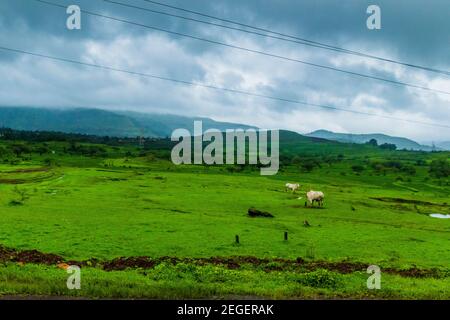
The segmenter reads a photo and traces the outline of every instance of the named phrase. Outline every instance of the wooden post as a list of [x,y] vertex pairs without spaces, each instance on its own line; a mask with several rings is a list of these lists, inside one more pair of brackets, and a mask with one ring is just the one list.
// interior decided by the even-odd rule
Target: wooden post
[[288,233],[286,230],[284,233],[284,240],[287,241],[288,239]]
[[239,239],[239,235],[236,235],[235,238],[236,243],[239,244],[240,243]]

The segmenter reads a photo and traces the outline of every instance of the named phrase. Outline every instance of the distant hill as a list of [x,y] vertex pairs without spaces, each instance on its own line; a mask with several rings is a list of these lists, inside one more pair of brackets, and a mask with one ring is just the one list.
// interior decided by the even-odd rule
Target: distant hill
[[335,141],[322,138],[306,136],[290,131],[280,130],[280,155],[286,155],[293,156],[298,155],[310,157],[309,156],[315,157],[320,156],[325,158],[330,157],[334,157],[344,155],[350,155],[353,157],[364,156],[368,154],[385,154],[391,152],[366,144],[354,144]]
[[247,129],[252,127],[246,125],[222,122],[218,122],[208,118],[195,118],[172,115],[154,114],[148,114],[133,112],[117,112],[98,109],[84,109],[86,108],[68,109],[30,108],[20,107],[0,107],[0,127],[5,127],[17,130],[40,131],[53,131],[69,133],[76,133],[103,136],[130,137],[142,136],[151,137],[166,137],[171,135],[173,130],[179,128],[184,128],[193,132],[193,124],[194,120],[203,120],[203,131],[212,128],[221,130],[238,128]]
[[382,144],[387,143],[396,145],[398,149],[415,150],[428,151],[432,151],[433,147],[420,144],[412,140],[406,138],[389,136],[390,135],[378,134],[357,134],[337,133],[325,130],[318,130],[313,132],[305,135],[307,136],[319,138],[341,142],[348,143],[355,143],[362,144],[367,142],[373,139],[377,140],[378,144]]
[[444,141],[440,142],[436,142],[435,145],[439,148],[443,150],[449,150],[450,152],[450,141]]
[[163,137],[170,136],[175,129],[184,128],[193,133],[194,128],[194,120],[202,120],[203,131],[213,128],[222,131],[229,129],[247,129],[252,128],[256,129],[258,128],[242,124],[223,122],[219,122],[209,118],[199,117],[189,117],[166,114],[151,114],[132,112],[117,112],[117,113],[133,119],[137,123],[138,127],[146,132],[153,133],[148,136]]
[[[31,107],[0,107],[0,127],[29,131],[46,131],[116,137],[135,137],[140,136],[160,138],[169,137],[176,128],[186,128],[192,133],[194,120],[203,120],[203,130],[214,128],[222,131],[239,128],[243,129],[256,128],[243,124],[220,122],[207,118],[182,116],[166,114],[152,114],[123,111],[110,111],[99,109],[80,108],[68,109],[58,109]],[[280,132],[282,143],[281,147],[285,146],[294,149],[312,147],[311,152],[318,144],[328,147],[321,150],[327,150],[345,148],[352,146],[347,143],[355,143],[362,144],[372,139],[376,139],[379,144],[388,143],[393,143],[400,149],[431,151],[433,148],[405,138],[393,137],[382,134],[352,134],[336,133],[324,130],[318,130],[304,136],[292,132],[284,131]],[[450,150],[450,142],[441,142],[437,148]]]

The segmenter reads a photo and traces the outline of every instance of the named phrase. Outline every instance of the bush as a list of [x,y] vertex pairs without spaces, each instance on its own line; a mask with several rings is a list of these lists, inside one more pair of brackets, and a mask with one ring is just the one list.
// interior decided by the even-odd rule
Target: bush
[[396,150],[397,148],[398,147],[394,144],[385,143],[380,145],[379,144],[379,148],[387,150]]
[[361,165],[353,165],[352,168],[353,171],[359,173],[363,171],[364,171],[365,167]]
[[300,274],[296,281],[297,282],[303,285],[315,288],[329,288],[336,289],[342,282],[341,276],[339,274],[323,269],[319,269],[309,273],[304,274]]
[[399,161],[394,161],[390,160],[392,161],[387,161],[383,163],[384,166],[388,168],[391,168],[400,170],[403,166],[403,164]]
[[377,145],[378,147],[378,143],[376,139],[370,139],[370,140],[366,142],[366,144],[371,145],[376,147]]
[[9,203],[9,205],[14,206],[19,206],[23,205],[23,202],[16,200],[11,200]]
[[419,166],[426,166],[426,164],[427,164],[425,160],[421,159],[420,159],[416,161],[416,165]]
[[320,169],[321,165],[320,162],[314,159],[304,159],[301,163],[300,165],[303,170],[307,172],[311,172],[314,168],[319,167]]
[[415,175],[416,173],[416,168],[415,170],[414,166],[410,165],[403,165],[403,166],[400,170],[404,173],[408,174],[409,175]]
[[57,164],[58,163],[54,160],[50,158],[45,158],[43,161],[44,165],[48,166],[52,166]]
[[15,143],[17,144],[13,144],[12,147],[11,146],[13,153],[17,156],[15,157],[19,157],[23,154],[26,153],[30,153],[31,151],[29,147],[23,144]]
[[401,172],[405,173],[409,175],[414,175],[416,174],[416,170],[414,166],[409,164],[404,164],[403,162],[399,161],[390,160],[390,161],[381,162],[377,161],[373,162],[370,164],[371,166],[376,172],[381,173],[386,173],[387,171],[396,172]]
[[298,156],[294,156],[291,161],[291,164],[296,165],[297,165],[301,164],[302,160],[301,157]]
[[429,171],[430,175],[435,177],[438,178],[445,178],[450,176],[450,165],[448,161],[444,160],[433,160],[430,165]]

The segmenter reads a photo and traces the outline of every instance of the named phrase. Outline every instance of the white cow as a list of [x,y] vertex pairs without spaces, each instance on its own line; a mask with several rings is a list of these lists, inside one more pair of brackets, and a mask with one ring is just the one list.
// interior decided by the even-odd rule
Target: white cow
[[291,190],[292,190],[293,193],[300,188],[300,185],[297,183],[294,184],[290,183],[286,183],[285,187],[286,189],[286,191]]
[[306,196],[311,205],[314,205],[314,202],[317,202],[319,206],[323,206],[324,194],[324,193],[320,191],[316,191],[310,190],[312,191],[307,192]]

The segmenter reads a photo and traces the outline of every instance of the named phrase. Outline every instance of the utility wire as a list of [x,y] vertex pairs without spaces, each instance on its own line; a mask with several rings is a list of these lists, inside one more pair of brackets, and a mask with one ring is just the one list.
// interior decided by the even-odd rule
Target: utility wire
[[[200,41],[248,52],[262,55],[287,61],[294,62],[310,66],[334,71],[370,79],[381,81],[392,84],[400,85],[432,92],[450,95],[450,92],[440,90],[418,85],[403,82],[369,75],[351,71],[323,65],[287,57],[262,51],[247,48],[200,37],[187,34],[164,29],[135,22],[105,15],[85,10],[80,11],[86,14],[103,18],[123,23],[141,27],[157,31],[175,35]],[[59,4],[43,0],[32,0],[40,3],[65,9],[66,9],[66,6]]]
[[[419,69],[442,74],[450,75],[450,71],[437,69],[410,63],[403,62],[356,51],[351,50],[311,40],[274,31],[264,28],[254,26],[227,19],[222,18],[176,6],[151,0],[141,0],[146,2],[165,7],[180,11],[185,12],[232,24],[251,29],[265,32],[267,34],[262,34],[250,32],[248,30],[229,27],[224,25],[212,24],[220,27],[227,28],[260,35],[275,39],[298,43],[301,44],[339,52],[373,59]],[[170,15],[169,13],[157,12],[153,10],[135,6],[129,6],[139,9],[161,14]],[[188,20],[196,21],[196,19],[173,15],[175,17]],[[119,4],[118,2],[106,0],[102,0],[107,2]],[[211,24],[205,21],[197,21],[198,22]],[[278,36],[278,37],[271,36],[271,34]],[[292,39],[297,41],[288,40]]]
[[352,110],[347,107],[341,107],[317,104],[286,98],[273,96],[223,87],[205,84],[189,81],[171,78],[147,73],[139,72],[118,68],[92,63],[60,57],[18,49],[2,46],[0,46],[0,50],[47,59],[55,61],[73,64],[122,73],[149,78],[161,80],[186,85],[205,88],[220,91],[249,96],[284,102],[337,111],[341,111],[360,115],[371,116],[388,119],[424,125],[450,129],[449,125],[425,122],[371,113]]
[[287,39],[282,37],[274,36],[263,33],[252,31],[247,30],[239,28],[211,22],[183,16],[172,14],[167,12],[150,9],[128,4],[115,1],[107,0],[100,0],[105,2],[122,6],[136,9],[153,13],[186,20],[205,24],[209,25],[228,29],[238,31],[244,32],[250,34],[276,39],[299,44],[306,45],[314,47],[328,49],[333,50],[337,52],[342,52],[342,50],[334,49],[327,47],[323,45],[317,45],[309,43],[304,41]]

